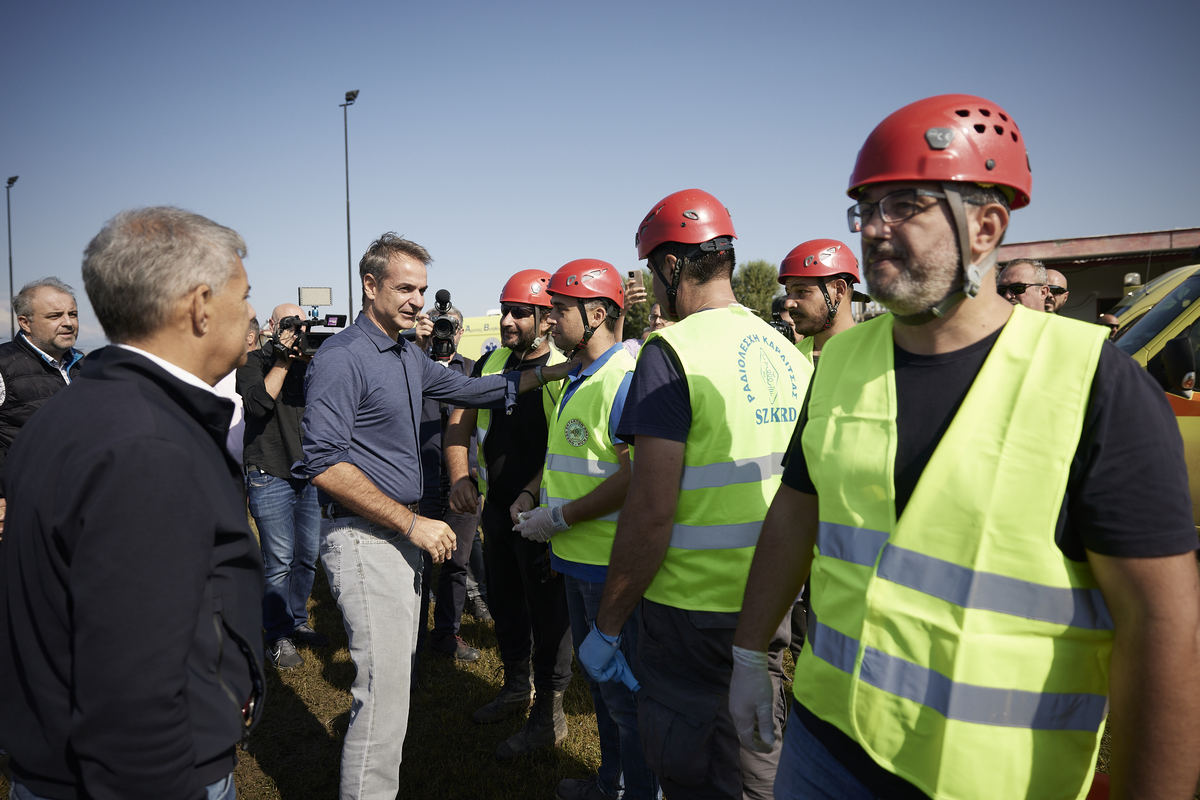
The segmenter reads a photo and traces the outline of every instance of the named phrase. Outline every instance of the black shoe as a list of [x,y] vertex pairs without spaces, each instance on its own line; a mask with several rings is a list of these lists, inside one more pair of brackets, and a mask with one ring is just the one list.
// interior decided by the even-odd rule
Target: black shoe
[[292,640],[286,637],[282,637],[269,645],[267,652],[268,658],[275,667],[282,670],[288,670],[298,668],[304,664],[304,658],[298,653]]
[[290,637],[293,642],[302,646],[311,647],[325,647],[329,645],[329,641],[328,637],[314,630],[309,623],[304,623],[293,631]]
[[460,636],[456,636],[446,644],[431,645],[431,649],[438,654],[468,663],[477,661],[481,655],[481,651],[469,645]]
[[476,596],[467,599],[467,610],[476,620],[487,623],[492,623],[494,621],[486,603],[481,596]]

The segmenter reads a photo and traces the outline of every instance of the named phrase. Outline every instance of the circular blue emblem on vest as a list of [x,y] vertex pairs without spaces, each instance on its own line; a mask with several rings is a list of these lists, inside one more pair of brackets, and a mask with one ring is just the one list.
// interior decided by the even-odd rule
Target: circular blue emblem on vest
[[578,447],[586,444],[589,436],[587,427],[578,419],[571,419],[566,424],[564,430],[564,434],[567,441],[572,445]]

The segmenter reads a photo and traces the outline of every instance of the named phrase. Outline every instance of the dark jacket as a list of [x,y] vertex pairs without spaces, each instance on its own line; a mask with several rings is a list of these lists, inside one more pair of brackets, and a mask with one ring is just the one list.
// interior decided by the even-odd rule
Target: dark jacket
[[[3,396],[0,400],[0,497],[4,497],[2,477],[7,454],[17,433],[35,412],[51,397],[67,385],[59,370],[46,361],[29,343],[22,332],[14,340],[0,344],[0,376],[3,380]],[[68,371],[73,380],[79,371],[82,354],[72,348],[63,359],[70,364]]]
[[285,479],[291,479],[291,465],[302,459],[301,424],[305,406],[304,381],[308,364],[302,361],[292,364],[285,377],[278,398],[272,398],[265,387],[265,379],[275,360],[262,349],[249,352],[246,364],[236,370],[236,391],[242,396],[245,419],[243,462],[248,466],[253,465],[273,476]]
[[30,422],[12,449],[7,519],[0,556],[0,743],[11,755],[14,776],[36,793],[55,798],[200,798],[204,787],[233,770],[233,748],[244,733],[243,706],[262,683],[261,598],[263,589],[260,553],[247,524],[238,466],[223,447],[233,403],[176,379],[140,355],[114,346],[92,353],[69,391],[54,396]]

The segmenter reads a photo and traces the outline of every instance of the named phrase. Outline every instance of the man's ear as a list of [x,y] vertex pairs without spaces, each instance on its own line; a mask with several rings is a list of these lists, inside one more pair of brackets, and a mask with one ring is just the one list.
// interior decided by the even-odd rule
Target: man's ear
[[378,287],[375,277],[369,273],[364,276],[362,280],[363,296],[373,302],[376,298]]
[[193,332],[198,337],[206,335],[209,331],[209,306],[214,295],[213,289],[205,284],[201,284],[193,289],[185,298]]
[[972,262],[977,264],[981,256],[997,249],[1001,243],[1009,221],[1009,211],[999,203],[990,203],[978,208],[978,212],[969,216],[973,221],[970,227],[971,234]]

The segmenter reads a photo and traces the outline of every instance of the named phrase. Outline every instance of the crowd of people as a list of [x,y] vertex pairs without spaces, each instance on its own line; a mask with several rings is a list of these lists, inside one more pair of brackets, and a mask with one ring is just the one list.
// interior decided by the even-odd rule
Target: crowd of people
[[[264,711],[264,666],[290,670],[329,638],[311,626],[307,609],[318,562],[327,574],[356,669],[340,767],[341,798],[396,797],[418,650],[472,662],[480,652],[458,634],[463,611],[494,620],[504,679],[496,696],[471,714],[480,726],[523,715],[523,726],[494,750],[501,761],[558,746],[568,734],[562,699],[576,659],[589,681],[601,751],[596,775],[558,783],[558,799],[1083,797],[1090,789],[1105,718],[1112,716],[1112,796],[1191,798],[1200,772],[1200,587],[1186,468],[1176,423],[1155,382],[1107,341],[1108,329],[1056,315],[1068,296],[1065,276],[1035,261],[995,262],[1011,213],[1031,203],[1032,180],[1023,136],[1006,111],[986,98],[944,94],[892,112],[867,137],[850,174],[848,228],[861,236],[861,262],[841,239],[809,238],[782,258],[778,279],[786,294],[774,326],[737,302],[733,290],[735,227],[728,208],[705,190],[674,191],[650,207],[633,240],[653,277],[651,325],[634,347],[624,341],[623,317],[635,289],[611,263],[587,257],[500,277],[501,345],[474,362],[455,353],[463,315],[447,303],[427,313],[429,251],[390,232],[373,241],[360,260],[363,310],[347,329],[310,348],[299,306],[278,305],[259,334],[248,299],[245,244],[235,231],[187,211],[159,206],[117,214],[85,249],[84,288],[112,345],[80,358],[73,291],[53,278],[28,285],[14,301],[23,334],[0,348],[0,466],[8,513],[0,553],[0,746],[11,755],[12,798],[234,798],[234,752]],[[866,291],[890,313],[856,324],[850,305]],[[433,630],[425,632],[433,567],[440,565]],[[783,654],[790,647],[796,664],[790,699],[784,687]]]

